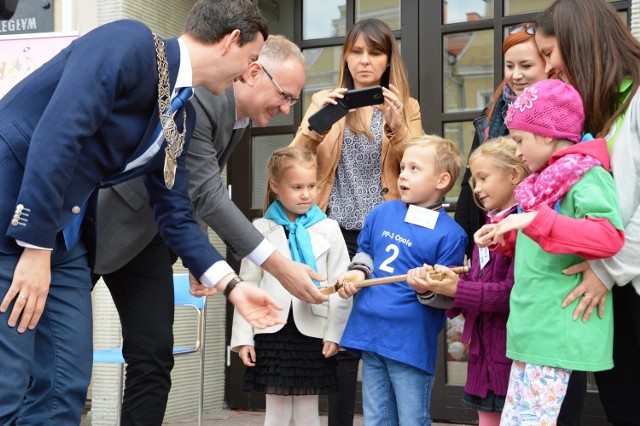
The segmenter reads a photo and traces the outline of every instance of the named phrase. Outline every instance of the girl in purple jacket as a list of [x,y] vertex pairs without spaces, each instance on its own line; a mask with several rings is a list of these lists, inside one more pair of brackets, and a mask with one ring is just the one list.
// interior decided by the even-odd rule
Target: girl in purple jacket
[[[470,345],[467,378],[461,405],[478,410],[480,426],[499,425],[501,413],[507,391],[511,360],[506,357],[506,326],[509,310],[509,296],[514,281],[513,258],[474,246],[470,273],[459,276],[439,264],[435,269],[445,271],[448,277],[441,281],[432,280],[428,275],[422,278],[431,265],[409,271],[408,283],[419,293],[431,291],[455,298],[452,307],[447,313],[451,319],[462,313],[465,319],[462,342]],[[481,208],[487,211],[488,222],[494,223],[516,211],[514,188],[530,172],[515,154],[517,145],[511,138],[502,137],[488,141],[476,149],[468,159],[471,172],[470,185],[473,190],[475,200]]]

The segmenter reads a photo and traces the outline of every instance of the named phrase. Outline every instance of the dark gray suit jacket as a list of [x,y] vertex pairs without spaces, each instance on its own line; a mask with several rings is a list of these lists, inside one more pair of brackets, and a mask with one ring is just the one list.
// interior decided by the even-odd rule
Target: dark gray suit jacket
[[[196,88],[191,103],[196,111],[196,128],[191,140],[186,161],[187,168],[190,172],[189,190],[195,215],[204,231],[209,226],[219,235],[237,258],[242,258],[255,249],[264,239],[231,200],[221,177],[221,172],[231,154],[242,137],[244,129],[233,130],[236,119],[235,101],[233,87],[220,96],[215,96],[203,88]],[[98,211],[101,219],[98,223],[97,246],[95,273],[103,275],[119,270],[145,248],[158,232],[153,214],[148,202],[146,190],[141,179],[134,179],[99,192]]]

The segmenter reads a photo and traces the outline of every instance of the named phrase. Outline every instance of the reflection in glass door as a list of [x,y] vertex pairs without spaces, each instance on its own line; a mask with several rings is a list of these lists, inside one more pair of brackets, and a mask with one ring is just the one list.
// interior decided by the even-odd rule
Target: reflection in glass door
[[445,330],[446,340],[446,354],[447,384],[454,385],[465,385],[467,377],[467,367],[469,350],[468,345],[461,342],[464,325],[464,318],[462,314],[452,319],[447,319]]

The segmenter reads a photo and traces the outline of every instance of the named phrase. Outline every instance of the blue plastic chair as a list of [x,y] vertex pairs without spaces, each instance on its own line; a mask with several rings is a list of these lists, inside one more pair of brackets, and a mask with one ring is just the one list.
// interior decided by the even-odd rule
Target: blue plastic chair
[[[199,378],[199,388],[200,386],[198,405],[198,425],[202,425],[203,409],[204,371],[204,360],[205,354],[204,347],[204,343],[206,320],[206,297],[194,297],[189,292],[190,287],[188,274],[174,274],[174,304],[176,309],[188,309],[192,310],[196,313],[198,326],[196,336],[196,340],[192,346],[182,347],[174,347],[173,352],[174,356],[189,354],[200,351]],[[120,424],[120,420],[123,390],[124,368],[125,362],[122,352],[122,347],[113,348],[94,350],[93,357],[94,363],[111,363],[120,364],[119,391],[120,396],[117,406],[117,424]]]

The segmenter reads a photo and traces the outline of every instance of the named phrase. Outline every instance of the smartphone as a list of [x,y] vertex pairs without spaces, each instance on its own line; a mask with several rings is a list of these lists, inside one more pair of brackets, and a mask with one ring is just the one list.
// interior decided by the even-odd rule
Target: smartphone
[[384,99],[381,85],[347,91],[344,95],[344,101],[348,109],[352,109],[384,103]]
[[331,127],[336,122],[346,115],[352,109],[384,103],[384,99],[381,86],[373,86],[360,89],[356,89],[345,92],[343,99],[336,99],[337,105],[332,104],[328,104],[319,109],[318,111],[309,117],[309,129],[318,133],[322,133]]

